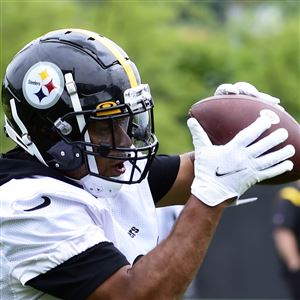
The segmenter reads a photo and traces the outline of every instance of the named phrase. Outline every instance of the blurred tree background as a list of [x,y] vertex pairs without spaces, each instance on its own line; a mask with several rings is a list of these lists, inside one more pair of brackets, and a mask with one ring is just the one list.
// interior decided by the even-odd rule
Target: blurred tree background
[[[7,65],[15,53],[31,40],[49,31],[61,28],[82,28],[98,32],[110,38],[123,47],[139,68],[143,82],[150,84],[156,107],[156,132],[161,144],[159,152],[180,153],[191,149],[191,139],[186,126],[186,118],[189,107],[197,101],[211,95],[219,84],[240,81],[250,82],[260,90],[278,97],[287,111],[300,121],[300,1],[275,1],[210,0],[202,1],[92,1],[13,1],[1,0],[1,59],[0,70],[2,79]],[[13,146],[8,140],[1,128],[0,138],[0,153]],[[3,123],[3,115],[0,110],[1,127]]]

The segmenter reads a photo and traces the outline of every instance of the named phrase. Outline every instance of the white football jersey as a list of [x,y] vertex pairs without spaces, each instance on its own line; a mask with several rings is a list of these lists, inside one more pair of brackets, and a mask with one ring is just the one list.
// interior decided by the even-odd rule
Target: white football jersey
[[109,241],[125,255],[131,264],[137,256],[145,254],[157,245],[158,239],[158,225],[156,211],[147,179],[140,184],[128,185],[124,184],[118,193],[113,198],[96,198],[84,190],[69,184],[52,178],[36,176],[32,178],[20,179],[14,179],[0,186],[0,231],[1,243],[0,298],[5,300],[16,299],[56,299],[25,285],[27,281],[63,263],[72,257],[101,242]]
[[184,205],[171,205],[173,206],[160,207],[156,209],[157,211],[158,222],[159,234],[159,243],[166,239],[170,233],[177,219],[182,211],[184,207]]

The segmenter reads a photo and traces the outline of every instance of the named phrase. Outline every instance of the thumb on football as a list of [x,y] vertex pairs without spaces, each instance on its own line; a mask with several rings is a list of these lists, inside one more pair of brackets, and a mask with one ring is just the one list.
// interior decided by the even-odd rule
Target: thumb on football
[[195,118],[190,118],[187,120],[187,124],[188,126],[193,139],[193,142],[195,149],[199,147],[206,146],[211,146],[212,144],[208,136],[202,127],[199,123]]

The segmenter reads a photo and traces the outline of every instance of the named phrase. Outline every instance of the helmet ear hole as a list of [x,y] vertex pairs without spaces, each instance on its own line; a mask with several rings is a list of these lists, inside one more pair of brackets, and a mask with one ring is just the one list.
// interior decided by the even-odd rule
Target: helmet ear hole
[[76,145],[69,144],[67,143],[63,140],[61,140],[50,148],[47,152],[47,153],[51,158],[47,162],[50,167],[61,170],[73,170],[78,168],[82,165],[83,161],[82,150]]

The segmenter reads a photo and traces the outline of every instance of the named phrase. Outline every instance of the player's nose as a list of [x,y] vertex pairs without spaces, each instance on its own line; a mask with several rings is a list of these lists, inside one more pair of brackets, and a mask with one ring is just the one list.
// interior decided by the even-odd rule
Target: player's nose
[[123,127],[118,124],[116,124],[114,128],[115,138],[115,143],[117,147],[126,148],[130,148],[132,145],[132,141],[130,137],[129,137],[127,133],[124,129]]

